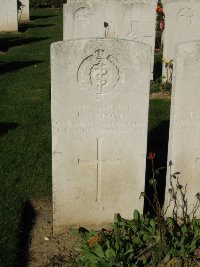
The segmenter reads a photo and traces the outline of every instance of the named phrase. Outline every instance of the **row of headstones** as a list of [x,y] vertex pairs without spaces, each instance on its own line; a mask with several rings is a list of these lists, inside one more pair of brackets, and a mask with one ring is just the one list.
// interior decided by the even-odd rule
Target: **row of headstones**
[[[135,208],[142,212],[143,203],[139,198],[140,192],[144,191],[149,93],[149,84],[152,61],[153,29],[150,33],[148,25],[143,28],[138,19],[142,17],[150,25],[154,19],[143,12],[149,3],[155,3],[155,1],[144,1],[142,10],[137,12],[138,20],[131,18],[135,14],[131,8],[137,6],[137,11],[141,3],[134,1],[125,1],[123,6],[121,1],[117,1],[117,8],[113,1],[107,1],[107,5],[95,3],[76,1],[69,1],[64,8],[64,19],[68,21],[64,23],[64,39],[69,40],[52,44],[51,53],[52,83],[52,153],[54,225],[54,230],[58,231],[65,226],[99,226],[112,222],[114,213],[119,212],[122,216],[130,218]],[[176,53],[175,73],[173,89],[170,134],[168,161],[172,160],[173,164],[168,171],[166,187],[166,204],[169,200],[170,171],[181,171],[181,184],[188,183],[187,192],[189,203],[189,213],[195,200],[194,195],[199,191],[200,129],[200,111],[199,107],[200,95],[198,88],[200,81],[200,42],[181,44]],[[140,40],[135,37],[139,33],[138,29],[149,32],[140,34]],[[151,40],[152,42],[145,44],[137,41]],[[117,26],[113,23],[118,17],[120,22]],[[180,15],[181,18],[185,24],[185,18]],[[125,16],[121,21],[119,16]]]
[[[19,2],[16,0],[1,0],[0,3],[0,32],[17,32],[18,30],[18,22],[21,21],[29,21],[29,0],[20,0]],[[20,8],[18,10],[18,3]]]
[[[116,30],[121,27],[111,27],[114,18],[121,15],[112,6],[114,1],[108,1],[108,7],[100,4],[80,1],[68,1],[69,9],[64,7],[64,14],[67,14],[68,23],[64,32],[64,41],[52,44],[51,50],[52,90],[52,164],[53,188],[54,230],[58,231],[67,226],[83,226],[87,227],[105,225],[113,221],[113,214],[119,212],[122,216],[130,218],[134,209],[143,210],[143,201],[139,199],[140,192],[144,191],[149,97],[149,83],[151,75],[152,53],[152,44],[139,43],[137,39],[126,38],[135,23],[131,23],[131,29],[124,27],[127,34]],[[166,187],[166,204],[169,200],[170,172],[181,171],[181,184],[187,184],[188,212],[192,211],[195,195],[199,191],[200,133],[200,92],[199,88],[200,80],[200,41],[179,45],[176,54],[170,125],[170,135],[168,161],[172,161],[173,165],[168,169]],[[136,5],[136,1],[124,1],[127,8],[122,8],[121,1],[116,1],[122,14],[130,13],[129,21],[136,21],[131,19],[132,12],[131,7]],[[96,13],[92,5],[96,5],[96,10],[102,9],[107,15],[101,16]],[[94,15],[100,20],[97,24],[93,19]],[[98,28],[101,28],[101,35],[97,36]],[[144,6],[154,1],[145,1]],[[196,216],[200,217],[199,210]],[[139,17],[144,13],[139,13]],[[107,35],[111,39],[106,39]],[[177,27],[173,26],[174,31]]]
[[114,213],[118,211],[124,216],[130,216],[133,210],[133,205],[141,211],[143,202],[138,200],[138,189],[143,187],[145,171],[144,163],[145,159],[148,112],[150,74],[153,66],[153,57],[155,34],[155,20],[156,16],[155,9],[157,0],[134,1],[114,0],[78,1],[69,0],[63,7],[64,21],[63,41],[53,44],[51,49],[52,91],[52,164],[53,186],[54,230],[58,230],[66,225],[97,226],[112,222]]

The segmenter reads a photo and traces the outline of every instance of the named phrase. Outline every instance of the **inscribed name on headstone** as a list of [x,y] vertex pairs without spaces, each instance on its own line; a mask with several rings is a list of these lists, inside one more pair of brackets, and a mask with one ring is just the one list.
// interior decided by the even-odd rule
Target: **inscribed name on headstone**
[[1,0],[0,3],[0,32],[14,32],[18,31],[17,11],[17,1],[15,0]]
[[29,21],[30,17],[29,10],[29,0],[20,0],[21,4],[20,6],[21,6],[20,10],[18,10],[18,20],[21,21]]
[[[200,0],[183,0],[179,1],[175,0],[163,0],[162,2],[164,6],[165,20],[165,24],[163,44],[163,58],[168,61],[174,58],[175,48],[178,43],[187,42],[192,41],[199,40],[200,32]],[[163,65],[163,74],[166,78],[166,70]]]
[[[168,162],[172,160],[171,173],[180,172],[179,177],[179,181],[182,186],[187,185],[186,199],[188,200],[188,215],[192,210],[196,199],[195,195],[200,191],[200,42],[191,42],[178,45],[175,63],[175,72],[173,84],[173,91],[171,108],[170,129],[168,153]],[[170,183],[170,167],[168,167],[167,181],[166,186],[166,208],[169,202],[169,195],[168,190],[171,188]],[[173,206],[171,205],[167,215],[171,215]],[[200,219],[200,210],[198,210],[197,215]],[[179,193],[178,197],[181,204],[181,198]],[[181,215],[181,211],[179,208],[179,216]],[[172,179],[175,184],[174,177]]]
[[113,222],[113,215],[119,211],[122,216],[131,218],[134,209],[143,210],[143,201],[139,200],[140,192],[144,191],[148,110],[151,48],[145,44],[124,40],[106,39],[90,40],[59,41],[51,46],[52,88],[52,128],[53,186],[54,230],[58,231],[65,226],[98,226]]

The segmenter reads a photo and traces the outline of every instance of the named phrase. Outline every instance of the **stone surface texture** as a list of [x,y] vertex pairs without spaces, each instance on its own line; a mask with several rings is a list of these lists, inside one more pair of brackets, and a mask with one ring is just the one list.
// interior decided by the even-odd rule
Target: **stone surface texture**
[[143,200],[139,199],[140,193],[144,191],[148,113],[150,68],[151,49],[148,45],[125,40],[109,39],[91,40],[81,40],[65,41],[52,44],[51,50],[52,104],[52,154],[53,188],[54,231],[59,231],[67,226],[98,227],[113,222],[113,217],[116,212],[127,218],[132,218],[133,210],[137,209],[142,212],[143,208]]
[[155,26],[156,14],[155,9],[157,0],[99,0],[91,1],[87,0],[83,1],[69,0],[67,4],[64,5],[63,10],[63,16],[64,20],[63,25],[63,39],[68,40],[80,38],[116,38],[136,41],[146,43],[152,47],[152,72],[153,68],[154,57],[153,53],[155,46]]
[[[199,88],[200,82],[200,42],[191,42],[178,45],[175,62],[175,73],[173,79],[173,88],[171,110],[169,142],[168,155],[168,162],[172,161],[173,165],[171,167],[171,173],[180,172],[179,179],[182,186],[187,185],[187,192],[186,197],[188,200],[188,214],[193,210],[193,205],[196,201],[195,195],[200,191],[200,104],[200,92]],[[169,196],[168,191],[170,187],[170,167],[168,167],[167,181],[166,186],[166,207],[169,202]],[[167,215],[171,215],[172,209],[172,205]],[[197,216],[200,219],[200,212],[198,209]],[[179,200],[181,199],[179,194]],[[173,178],[171,179],[175,182]],[[180,209],[179,214],[180,216]]]
[[18,20],[21,21],[29,21],[30,19],[29,3],[29,0],[20,0],[20,2],[21,2],[23,6],[22,6],[21,10],[18,11]]
[[17,11],[17,1],[15,0],[0,0],[0,32],[14,32],[18,31]]
[[[175,0],[163,0],[162,2],[164,7],[165,19],[165,26],[163,42],[164,43],[163,48],[163,57],[166,61],[174,58],[175,48],[178,43],[199,40],[200,32],[200,15],[199,17],[200,9],[200,0],[183,0],[179,1]],[[163,75],[166,76],[166,70],[163,66]]]

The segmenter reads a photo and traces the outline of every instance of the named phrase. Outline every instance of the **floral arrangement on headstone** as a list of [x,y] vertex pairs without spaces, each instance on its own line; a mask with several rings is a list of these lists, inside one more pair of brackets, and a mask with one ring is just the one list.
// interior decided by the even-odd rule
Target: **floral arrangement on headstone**
[[163,10],[163,6],[161,0],[158,0],[157,6],[156,9],[157,17],[156,22],[157,20],[156,26],[156,30],[159,31],[163,32],[164,28],[164,22],[165,24],[164,18],[165,18]]

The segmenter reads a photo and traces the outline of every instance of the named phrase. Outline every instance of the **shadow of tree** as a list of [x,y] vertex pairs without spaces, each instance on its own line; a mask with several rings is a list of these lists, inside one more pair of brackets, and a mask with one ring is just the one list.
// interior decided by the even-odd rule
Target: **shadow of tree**
[[12,62],[0,64],[0,75],[9,72],[15,71],[20,69],[25,68],[32,65],[36,65],[44,62],[42,61],[15,61],[17,62]]
[[30,201],[26,201],[24,204],[24,205],[20,221],[20,223],[18,231],[18,235],[17,237],[18,243],[16,255],[16,262],[15,267],[27,267],[29,262],[29,254],[30,234],[32,230],[35,223],[36,215],[36,213]]
[[6,52],[12,47],[24,45],[36,42],[38,42],[50,39],[48,37],[42,38],[28,38],[12,37],[6,37],[4,38],[0,38],[0,51],[5,52]]
[[18,26],[18,28],[19,32],[23,33],[30,28],[45,28],[54,26],[56,24],[47,24],[41,25],[43,24],[39,25],[26,24],[22,24]]
[[12,123],[4,122],[0,122],[0,136],[2,136],[8,133],[8,131],[13,130],[19,127],[20,124],[18,123]]
[[44,19],[45,19],[58,16],[59,15],[46,15],[42,16],[38,15],[36,16],[31,16],[30,20]]
[[154,65],[153,76],[153,80],[155,80],[160,77],[162,76],[162,61],[157,61],[157,63],[156,61]]
[[[160,172],[157,179],[158,197],[161,205],[165,204],[164,203],[165,191],[166,178],[167,156],[168,149],[169,127],[169,121],[167,120],[162,122],[158,125],[158,126],[151,130],[148,135],[147,150],[148,153],[151,152],[155,153],[154,168],[155,170],[160,167],[165,167],[165,169],[161,171]],[[146,164],[146,169],[145,188],[145,192],[152,204],[153,198],[153,193],[152,186],[149,185],[149,181],[152,177],[152,169],[151,160],[147,159]],[[153,216],[155,214],[154,213],[147,200],[145,198],[144,205],[144,213],[150,212]]]

